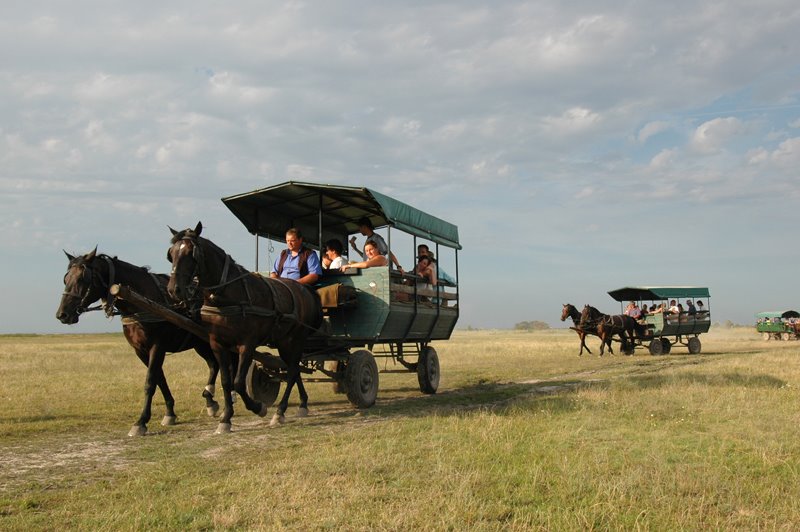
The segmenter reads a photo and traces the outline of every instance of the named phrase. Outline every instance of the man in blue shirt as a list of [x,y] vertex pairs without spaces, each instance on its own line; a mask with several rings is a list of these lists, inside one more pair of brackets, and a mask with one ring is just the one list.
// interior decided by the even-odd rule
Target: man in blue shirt
[[270,278],[286,278],[295,280],[303,284],[313,285],[317,282],[322,272],[318,256],[314,252],[303,245],[303,240],[299,229],[292,228],[286,231],[286,239],[287,249],[283,250],[273,265],[273,270],[270,274]]

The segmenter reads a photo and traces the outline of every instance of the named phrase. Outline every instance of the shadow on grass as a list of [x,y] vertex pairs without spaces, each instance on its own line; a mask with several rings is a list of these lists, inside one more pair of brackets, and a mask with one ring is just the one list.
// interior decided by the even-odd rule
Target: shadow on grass
[[777,378],[770,375],[744,375],[737,373],[725,373],[714,375],[689,373],[677,375],[651,375],[630,377],[629,381],[640,389],[648,389],[659,388],[667,385],[682,384],[698,384],[706,386],[714,386],[718,387],[737,386],[749,388],[779,388],[785,385],[786,381]]

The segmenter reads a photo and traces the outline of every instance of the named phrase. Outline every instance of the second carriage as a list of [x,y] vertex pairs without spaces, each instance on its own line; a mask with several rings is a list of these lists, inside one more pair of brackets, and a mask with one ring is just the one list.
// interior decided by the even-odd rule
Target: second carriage
[[642,321],[645,328],[636,340],[636,346],[647,348],[651,355],[669,354],[673,346],[686,346],[690,354],[700,354],[702,347],[699,335],[709,331],[711,325],[710,302],[710,293],[708,287],[684,286],[642,286],[640,287],[626,287],[610,291],[609,295],[624,307],[626,302],[632,301],[641,305],[647,303],[666,306],[671,301],[691,301],[698,310],[691,312],[676,313],[662,312],[645,315]]

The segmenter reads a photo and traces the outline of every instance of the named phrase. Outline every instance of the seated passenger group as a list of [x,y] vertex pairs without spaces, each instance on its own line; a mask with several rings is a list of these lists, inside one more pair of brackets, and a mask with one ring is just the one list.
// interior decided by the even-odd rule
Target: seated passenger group
[[702,301],[698,300],[696,305],[690,300],[686,300],[686,311],[683,306],[675,300],[671,300],[668,308],[664,302],[658,305],[652,304],[649,308],[645,305],[640,309],[634,300],[629,303],[624,312],[627,315],[636,319],[640,319],[647,315],[661,314],[682,315],[687,315],[693,317],[700,313],[706,312]]

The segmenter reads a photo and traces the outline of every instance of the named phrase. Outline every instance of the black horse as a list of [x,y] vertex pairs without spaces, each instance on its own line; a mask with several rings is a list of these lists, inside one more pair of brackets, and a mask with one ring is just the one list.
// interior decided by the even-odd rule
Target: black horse
[[141,312],[129,304],[110,295],[109,288],[116,283],[124,284],[145,297],[162,304],[169,304],[166,292],[168,276],[152,274],[147,268],[136,266],[105,254],[98,255],[96,249],[78,257],[65,253],[70,261],[64,279],[65,288],[55,318],[66,324],[78,323],[80,314],[90,309],[90,305],[102,299],[106,313],[110,316],[117,312],[122,315],[123,333],[138,357],[147,367],[144,391],[144,406],[139,418],[129,433],[130,436],[145,435],[151,415],[152,399],[157,386],[161,391],[166,405],[166,413],[161,425],[175,425],[174,400],[163,372],[163,362],[167,352],[180,352],[193,348],[206,362],[209,369],[208,381],[202,394],[205,399],[209,416],[216,416],[220,406],[213,398],[218,366],[209,344],[153,315]]
[[[233,408],[229,393],[232,387],[239,394],[248,409],[262,417],[266,415],[267,405],[253,399],[247,393],[246,378],[256,347],[264,345],[276,347],[286,367],[286,388],[270,425],[282,424],[292,388],[296,383],[300,396],[299,416],[307,415],[308,397],[300,377],[300,364],[307,336],[318,329],[322,322],[322,308],[318,294],[312,289],[295,281],[263,278],[236,264],[228,254],[208,239],[201,237],[202,224],[198,223],[194,230],[188,229],[178,232],[170,228],[173,234],[168,256],[173,266],[168,286],[169,295],[181,301],[189,301],[192,296],[192,280],[196,277],[203,292],[203,304],[200,314],[201,321],[209,332],[210,343],[221,369],[223,389],[225,393],[225,407],[217,432],[230,432]],[[230,359],[234,353],[238,353],[238,371],[232,380]]]
[[605,347],[607,344],[611,354],[614,354],[611,346],[611,342],[614,335],[619,335],[620,339],[622,352],[628,354],[632,354],[635,343],[635,332],[639,332],[642,328],[632,317],[625,315],[609,315],[602,313],[597,309],[586,304],[581,314],[580,325],[583,328],[589,328],[594,327],[601,340],[601,347],[600,356],[603,356]]

